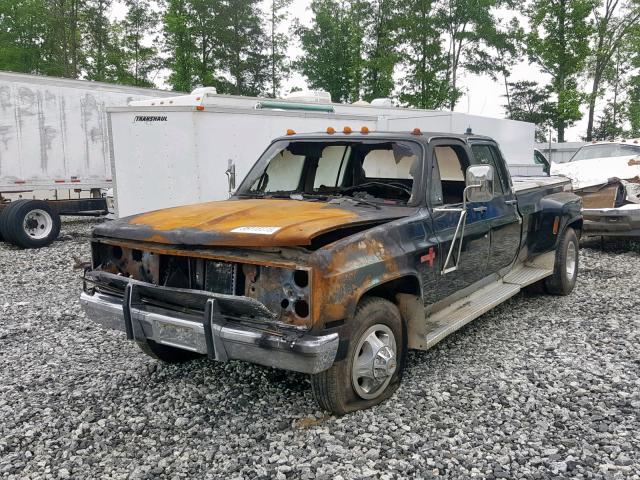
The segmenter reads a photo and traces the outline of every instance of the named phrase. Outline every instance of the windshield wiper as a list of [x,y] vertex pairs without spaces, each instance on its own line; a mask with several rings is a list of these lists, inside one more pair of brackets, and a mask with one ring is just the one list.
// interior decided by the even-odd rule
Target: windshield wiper
[[343,203],[345,201],[361,205],[371,206],[377,209],[381,209],[381,206],[374,202],[369,201],[363,199],[359,197],[345,196],[337,196],[329,201],[328,203],[337,204]]

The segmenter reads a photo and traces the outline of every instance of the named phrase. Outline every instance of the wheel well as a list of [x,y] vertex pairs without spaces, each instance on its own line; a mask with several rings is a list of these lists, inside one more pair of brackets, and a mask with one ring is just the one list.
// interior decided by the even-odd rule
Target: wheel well
[[573,228],[576,232],[577,237],[580,238],[581,236],[583,225],[583,220],[584,219],[580,218],[574,220],[567,224],[566,228],[570,228],[569,227]]
[[413,275],[408,275],[379,284],[364,293],[360,300],[373,296],[383,298],[388,300],[395,304],[397,302],[396,295],[400,293],[404,293],[417,296],[421,296],[421,290],[419,281],[417,277]]

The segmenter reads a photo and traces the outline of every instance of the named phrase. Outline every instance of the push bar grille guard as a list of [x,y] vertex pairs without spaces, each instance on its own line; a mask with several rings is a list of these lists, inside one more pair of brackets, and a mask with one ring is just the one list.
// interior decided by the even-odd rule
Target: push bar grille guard
[[83,275],[84,287],[81,302],[88,316],[105,326],[125,331],[128,339],[143,343],[149,340],[182,349],[207,354],[209,358],[221,361],[237,359],[274,367],[310,373],[316,373],[331,367],[339,345],[337,333],[320,336],[308,335],[306,328],[285,324],[276,320],[276,315],[255,299],[249,297],[228,295],[204,291],[158,286],[105,272],[88,271]]

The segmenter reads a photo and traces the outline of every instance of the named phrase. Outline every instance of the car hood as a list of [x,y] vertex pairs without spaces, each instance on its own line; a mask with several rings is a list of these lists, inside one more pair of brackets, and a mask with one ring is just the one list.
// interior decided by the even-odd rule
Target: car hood
[[378,209],[372,206],[359,204],[349,199],[343,199],[338,203],[277,199],[244,199],[211,202],[166,209],[140,214],[103,224],[95,228],[94,235],[129,240],[145,241],[172,245],[265,247],[310,245],[314,238],[327,232],[359,226],[372,226],[408,215],[412,212],[413,208],[397,206],[382,206]]
[[567,176],[571,179],[573,188],[577,190],[593,186],[605,184],[609,183],[609,180],[614,178],[628,180],[640,176],[640,158],[636,155],[627,156],[608,157],[582,160],[564,163],[553,163],[551,167],[551,174]]

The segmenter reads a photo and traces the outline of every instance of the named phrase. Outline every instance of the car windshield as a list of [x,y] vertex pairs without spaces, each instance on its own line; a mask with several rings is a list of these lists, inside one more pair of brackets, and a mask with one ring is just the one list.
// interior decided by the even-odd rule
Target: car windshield
[[414,196],[414,178],[420,178],[422,156],[420,144],[411,141],[355,140],[349,141],[321,141],[307,140],[274,142],[254,166],[240,186],[236,195],[242,197],[281,198],[328,200],[338,197],[349,197],[361,203],[373,203],[406,204],[411,202]]
[[602,158],[628,156],[640,155],[640,146],[636,145],[622,144],[598,144],[594,145],[586,145],[579,149],[569,161],[571,162],[576,161]]

